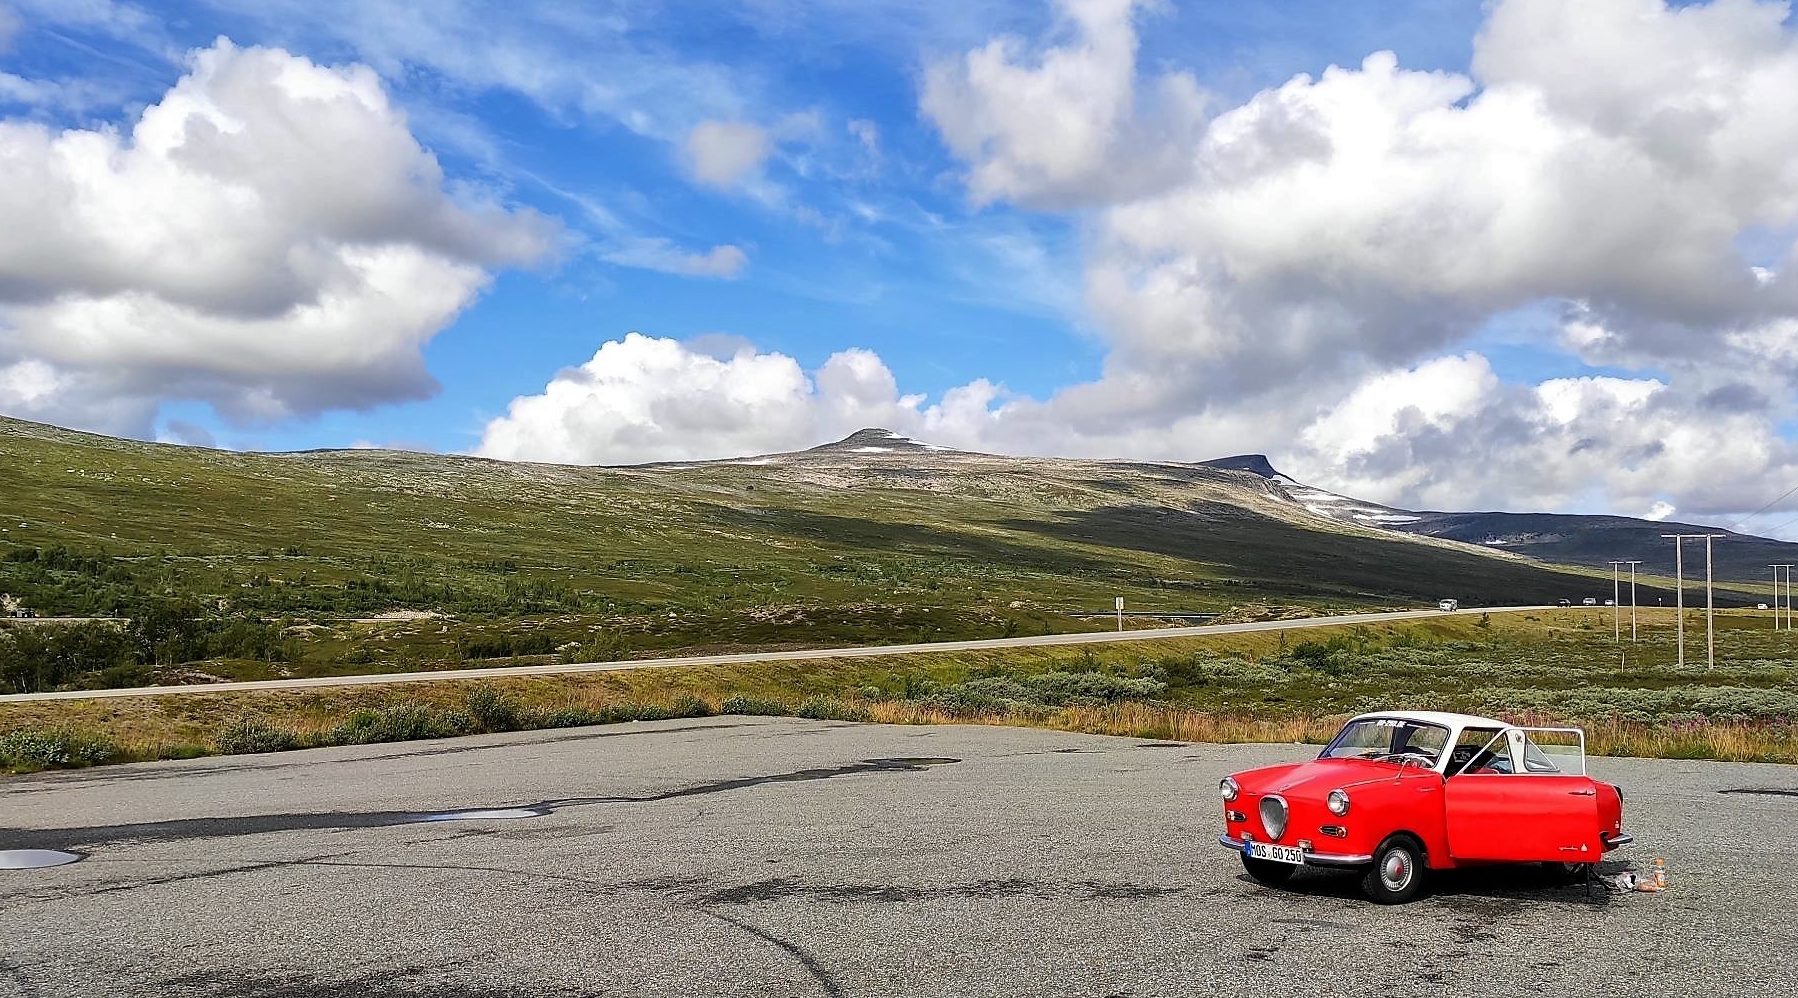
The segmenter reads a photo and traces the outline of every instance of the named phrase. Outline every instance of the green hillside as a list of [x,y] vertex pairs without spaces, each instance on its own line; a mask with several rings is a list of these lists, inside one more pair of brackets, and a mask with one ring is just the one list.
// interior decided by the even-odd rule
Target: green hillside
[[1108,620],[1070,614],[1108,609],[1119,594],[1134,611],[1250,615],[1415,604],[1452,594],[1468,605],[1548,601],[1599,593],[1592,577],[1467,545],[1346,525],[1315,515],[1254,474],[1196,465],[1005,458],[932,449],[874,430],[807,452],[745,460],[610,469],[533,465],[386,451],[249,454],[137,443],[0,418],[0,589],[39,615],[129,617],[130,625],[91,625],[80,650],[45,646],[56,629],[43,624],[10,627],[15,673],[8,688],[402,670],[527,656],[612,657],[677,649],[757,648],[978,637],[1115,626]]

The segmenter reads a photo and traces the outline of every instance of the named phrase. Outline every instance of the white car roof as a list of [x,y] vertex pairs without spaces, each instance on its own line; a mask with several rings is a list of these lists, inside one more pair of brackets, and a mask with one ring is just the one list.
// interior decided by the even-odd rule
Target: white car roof
[[1443,726],[1455,730],[1468,727],[1483,728],[1505,728],[1511,726],[1502,721],[1476,715],[1434,711],[1391,710],[1393,711],[1378,711],[1360,715],[1351,720],[1358,720],[1369,718],[1396,718]]

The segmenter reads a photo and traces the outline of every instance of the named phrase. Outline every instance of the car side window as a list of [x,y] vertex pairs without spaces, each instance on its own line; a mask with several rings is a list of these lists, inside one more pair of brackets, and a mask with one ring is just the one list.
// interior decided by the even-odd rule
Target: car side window
[[1522,756],[1525,769],[1528,773],[1547,775],[1558,775],[1562,773],[1561,769],[1545,751],[1526,735],[1523,739],[1523,747]]
[[1509,752],[1499,729],[1468,728],[1463,730],[1452,751],[1446,772],[1451,777],[1464,774],[1510,774],[1512,770]]

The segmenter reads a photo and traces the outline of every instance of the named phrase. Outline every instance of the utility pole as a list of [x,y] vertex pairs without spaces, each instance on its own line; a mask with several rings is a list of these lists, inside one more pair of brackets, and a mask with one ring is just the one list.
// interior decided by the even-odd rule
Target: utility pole
[[1711,533],[1707,534],[1668,534],[1661,537],[1676,540],[1676,575],[1678,594],[1678,665],[1684,667],[1684,653],[1683,544],[1684,539],[1704,539],[1706,543],[1706,616],[1707,668],[1714,668],[1714,633],[1713,624],[1714,602],[1712,582],[1711,540],[1728,535]]
[[[1777,564],[1770,566],[1774,571],[1774,600],[1773,605],[1775,629],[1792,630],[1792,569],[1798,566],[1791,564]],[[1785,569],[1785,601],[1783,615],[1780,600],[1779,571]]]
[[1712,541],[1718,534],[1705,535],[1706,565],[1706,628],[1707,650],[1707,670],[1714,670],[1714,600],[1712,562]]
[[1637,595],[1636,568],[1641,562],[1636,560],[1622,562],[1630,566],[1631,609],[1632,633],[1632,643],[1636,643],[1638,639],[1637,610]]
[[1785,630],[1793,629],[1793,568],[1798,568],[1798,565],[1781,565],[1785,570]]
[[1613,597],[1612,601],[1614,621],[1614,643],[1620,643],[1620,616],[1621,606],[1619,582],[1619,566],[1625,562],[1614,560],[1610,562],[1613,571]]
[[1782,566],[1777,564],[1770,564],[1773,580],[1773,596],[1771,605],[1773,610],[1773,629],[1780,630],[1781,626],[1780,581],[1780,570]]
[[1677,666],[1683,668],[1684,662],[1684,641],[1683,564],[1683,541],[1686,535],[1668,534],[1661,537],[1674,540],[1676,549],[1676,632]]

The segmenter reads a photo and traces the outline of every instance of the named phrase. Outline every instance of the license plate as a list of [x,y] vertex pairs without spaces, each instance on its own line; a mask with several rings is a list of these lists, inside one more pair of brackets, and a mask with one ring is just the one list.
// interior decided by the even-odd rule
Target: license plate
[[1245,854],[1251,858],[1295,865],[1305,865],[1304,851],[1297,847],[1256,842],[1246,845]]

